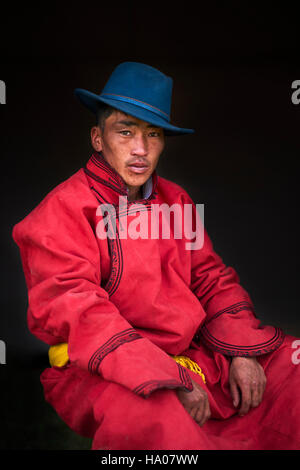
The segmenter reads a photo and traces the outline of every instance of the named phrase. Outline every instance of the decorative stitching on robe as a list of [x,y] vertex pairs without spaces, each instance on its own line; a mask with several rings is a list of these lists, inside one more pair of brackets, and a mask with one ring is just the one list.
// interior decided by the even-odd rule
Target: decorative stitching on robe
[[195,341],[202,339],[205,344],[211,349],[225,355],[236,356],[254,356],[268,353],[274,350],[283,342],[284,336],[283,332],[279,327],[274,327],[275,332],[272,338],[265,342],[253,345],[244,346],[227,343],[216,338],[209,330],[207,326],[211,321],[223,314],[236,314],[243,310],[251,310],[254,314],[252,305],[247,301],[241,301],[223,309],[217,312],[203,325],[198,333],[195,337]]
[[97,374],[100,365],[103,359],[110,353],[125,343],[131,342],[135,340],[142,339],[142,336],[136,332],[132,327],[128,329],[120,332],[114,335],[99,348],[95,352],[90,359],[88,365],[88,370],[93,374]]
[[213,320],[223,314],[236,314],[244,310],[248,310],[252,312],[255,316],[255,313],[252,305],[247,301],[243,301],[236,303],[217,312],[211,317],[209,319],[205,324],[206,325],[210,323]]
[[133,392],[145,398],[146,398],[154,391],[161,388],[173,389],[178,388],[183,386],[187,391],[192,391],[193,387],[191,379],[187,371],[184,367],[177,363],[179,371],[179,377],[180,381],[173,379],[172,380],[148,381],[143,383],[134,389]]

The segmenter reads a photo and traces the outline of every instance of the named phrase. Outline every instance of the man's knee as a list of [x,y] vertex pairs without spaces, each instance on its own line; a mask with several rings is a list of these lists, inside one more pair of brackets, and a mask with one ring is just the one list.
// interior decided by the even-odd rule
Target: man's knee
[[93,405],[93,396],[100,397],[102,392],[106,385],[100,377],[92,376],[87,372],[72,366],[58,368],[54,367],[46,369],[41,375],[41,382],[43,386],[45,399],[54,409],[60,418],[75,432],[83,436],[92,438],[98,427],[98,423],[95,419]]
[[[186,427],[186,421],[193,420],[186,412],[177,397],[176,390],[161,389],[154,392],[147,398],[142,397],[122,387],[122,391],[116,384],[111,384],[104,393],[101,398],[95,406],[95,411],[98,416],[99,427],[95,434],[93,448],[98,449],[144,449],[142,448],[152,449],[159,448],[159,446],[168,446],[172,444],[178,435],[182,435],[181,431]],[[99,419],[101,414],[102,420]]]

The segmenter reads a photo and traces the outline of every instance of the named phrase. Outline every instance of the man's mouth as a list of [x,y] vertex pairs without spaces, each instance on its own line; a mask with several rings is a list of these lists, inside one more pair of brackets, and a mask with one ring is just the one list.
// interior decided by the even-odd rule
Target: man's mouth
[[128,165],[129,168],[131,172],[138,174],[144,173],[149,169],[149,165],[141,162],[135,162],[133,163]]

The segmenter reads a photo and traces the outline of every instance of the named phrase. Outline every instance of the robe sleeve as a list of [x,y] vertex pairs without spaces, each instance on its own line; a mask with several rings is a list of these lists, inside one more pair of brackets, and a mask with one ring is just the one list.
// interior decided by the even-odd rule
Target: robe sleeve
[[66,189],[47,196],[27,217],[13,227],[13,237],[19,248],[28,292],[28,307],[27,316],[29,329],[36,337],[50,345],[67,342],[70,362],[79,367],[101,376],[106,380],[121,384],[141,396],[146,397],[159,388],[181,388],[189,391],[194,388],[186,369],[177,363],[166,353],[138,332],[129,324],[109,298],[108,294],[101,286],[101,276],[99,248],[91,221],[95,211],[88,204],[76,203],[77,198]]
[[[256,356],[271,352],[279,347],[283,340],[284,335],[281,329],[276,327],[263,325],[256,314],[253,303],[247,291],[241,286],[239,277],[234,268],[225,265],[222,259],[216,252],[194,204],[192,202],[194,208],[193,217],[197,218],[201,233],[198,238],[202,240],[201,248],[191,251],[191,288],[199,300],[206,313],[205,319],[196,336],[196,341],[202,341],[208,348],[229,356]],[[194,220],[194,227],[197,225]]]

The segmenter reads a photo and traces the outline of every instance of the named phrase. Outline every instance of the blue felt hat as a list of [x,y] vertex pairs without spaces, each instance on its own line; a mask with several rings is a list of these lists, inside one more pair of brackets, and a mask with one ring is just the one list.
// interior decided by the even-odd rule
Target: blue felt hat
[[125,113],[164,129],[166,135],[175,135],[190,134],[195,131],[192,129],[180,128],[175,126],[170,123],[171,102],[172,94],[172,79],[153,67],[145,64],[134,62],[124,62],[117,66],[109,78],[102,92],[98,95],[80,88],[75,88],[75,94],[83,104],[96,114],[99,106],[104,103]]

